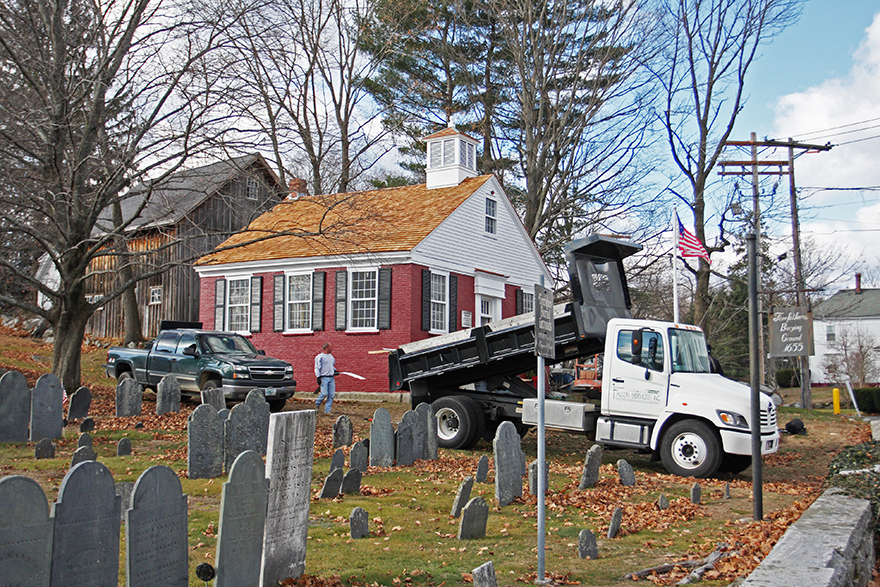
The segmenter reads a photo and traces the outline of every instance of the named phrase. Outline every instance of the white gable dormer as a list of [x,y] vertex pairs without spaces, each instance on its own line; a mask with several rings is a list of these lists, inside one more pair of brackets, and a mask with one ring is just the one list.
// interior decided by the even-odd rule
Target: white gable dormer
[[468,177],[473,177],[477,176],[476,159],[477,140],[457,130],[451,124],[450,127],[426,137],[427,154],[426,177],[427,189],[442,188],[455,186]]

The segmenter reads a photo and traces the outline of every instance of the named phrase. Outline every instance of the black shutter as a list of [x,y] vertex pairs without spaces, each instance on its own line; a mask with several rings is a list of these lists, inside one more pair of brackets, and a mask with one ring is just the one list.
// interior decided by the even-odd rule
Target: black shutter
[[391,329],[391,288],[392,268],[380,268],[378,271],[378,302],[377,325],[378,329],[383,330]]
[[273,332],[282,332],[284,329],[284,306],[285,284],[285,274],[275,274],[274,279],[273,293],[274,297],[273,302]]
[[426,331],[430,331],[430,318],[431,296],[431,272],[427,269],[422,269],[422,297],[421,330]]
[[224,330],[225,303],[225,289],[226,281],[224,278],[220,278],[215,281],[215,298],[214,321],[214,330]]
[[250,332],[261,332],[261,305],[262,283],[262,276],[255,276],[251,278],[250,313]]
[[336,272],[335,277],[336,284],[335,301],[335,326],[336,330],[345,330],[347,322],[347,270],[341,270]]
[[457,297],[457,276],[450,274],[448,280],[449,278],[449,331],[453,332],[458,330],[458,320]]
[[324,331],[324,310],[325,288],[325,272],[317,271],[313,273],[312,290],[312,330],[317,331]]
[[520,315],[520,314],[524,313],[524,301],[523,290],[518,287],[515,291],[515,311],[516,315]]

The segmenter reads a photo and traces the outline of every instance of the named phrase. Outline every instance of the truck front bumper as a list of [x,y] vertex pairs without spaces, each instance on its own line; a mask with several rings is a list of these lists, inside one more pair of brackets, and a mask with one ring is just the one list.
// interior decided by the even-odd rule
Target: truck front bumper
[[262,393],[267,400],[284,399],[288,399],[294,395],[296,390],[296,381],[287,380],[283,382],[279,382],[278,386],[272,385],[268,386],[254,383],[250,384],[242,384],[242,380],[227,379],[223,379],[222,384],[225,398],[229,400],[234,400],[243,401],[251,390],[256,390]]
[[[739,431],[735,431],[723,428],[720,432],[724,452],[731,454],[748,455],[752,454],[751,443],[751,432],[747,430]],[[779,446],[779,434],[777,429],[772,432],[762,432],[761,437],[761,455],[776,453]]]

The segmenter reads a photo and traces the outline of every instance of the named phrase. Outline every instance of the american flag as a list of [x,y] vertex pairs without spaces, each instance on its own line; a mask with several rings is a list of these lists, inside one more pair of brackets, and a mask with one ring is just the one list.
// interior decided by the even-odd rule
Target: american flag
[[676,218],[678,223],[679,237],[679,247],[682,257],[699,257],[705,259],[707,263],[711,263],[710,257],[705,248],[698,238],[686,230],[676,214]]

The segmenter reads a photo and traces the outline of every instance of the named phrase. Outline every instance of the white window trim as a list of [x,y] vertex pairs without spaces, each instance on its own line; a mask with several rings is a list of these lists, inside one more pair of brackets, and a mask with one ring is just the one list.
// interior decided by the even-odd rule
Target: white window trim
[[[284,323],[285,329],[282,333],[289,334],[313,333],[312,315],[313,301],[313,272],[292,272],[290,273],[285,273],[284,286],[284,292],[285,296],[284,305]],[[308,293],[308,318],[309,326],[306,328],[290,328],[290,314],[289,312],[290,306],[293,302],[290,298],[289,293],[290,277],[300,277],[305,275],[309,280]]]
[[523,313],[527,313],[534,312],[534,294],[523,290],[522,295]]
[[[348,267],[347,272],[346,313],[346,332],[356,333],[367,332],[379,332],[378,325],[378,300],[379,278],[379,267]],[[361,326],[357,327],[353,326],[354,315],[353,306],[355,300],[353,294],[353,287],[354,273],[359,273],[372,272],[375,276],[375,292],[373,298],[359,298],[358,301],[373,299],[374,303],[374,314],[372,326]]]
[[[496,236],[498,232],[498,200],[490,197],[486,197],[485,204],[484,227],[484,234],[494,236]],[[490,201],[494,203],[494,215],[489,215],[489,203]],[[489,231],[490,218],[492,221],[491,225],[493,230]]]
[[245,198],[249,200],[258,200],[261,189],[260,181],[256,177],[248,175],[245,180]]
[[[252,275],[243,275],[227,276],[226,281],[225,306],[224,308],[225,320],[227,331],[234,332],[244,335],[250,336],[251,332],[250,316],[251,292],[251,283]],[[232,330],[230,310],[233,306],[230,303],[230,296],[231,286],[233,281],[247,281],[247,303],[245,303],[247,322],[245,330]],[[239,305],[234,306],[239,308]]]
[[[502,318],[502,298],[486,295],[477,294],[475,301],[476,319],[476,326],[480,326],[483,325],[483,317],[489,317],[488,322],[499,320]],[[485,299],[490,305],[490,314],[484,314],[483,312],[482,303]]]
[[[430,298],[429,323],[434,321],[432,319],[434,303],[443,304],[443,322],[444,326],[441,330],[432,327],[428,330],[430,334],[445,334],[449,332],[449,311],[450,307],[449,284],[449,272],[430,270],[431,277]],[[443,276],[445,285],[444,298],[446,299],[442,302],[436,302],[433,298],[433,275]]]

